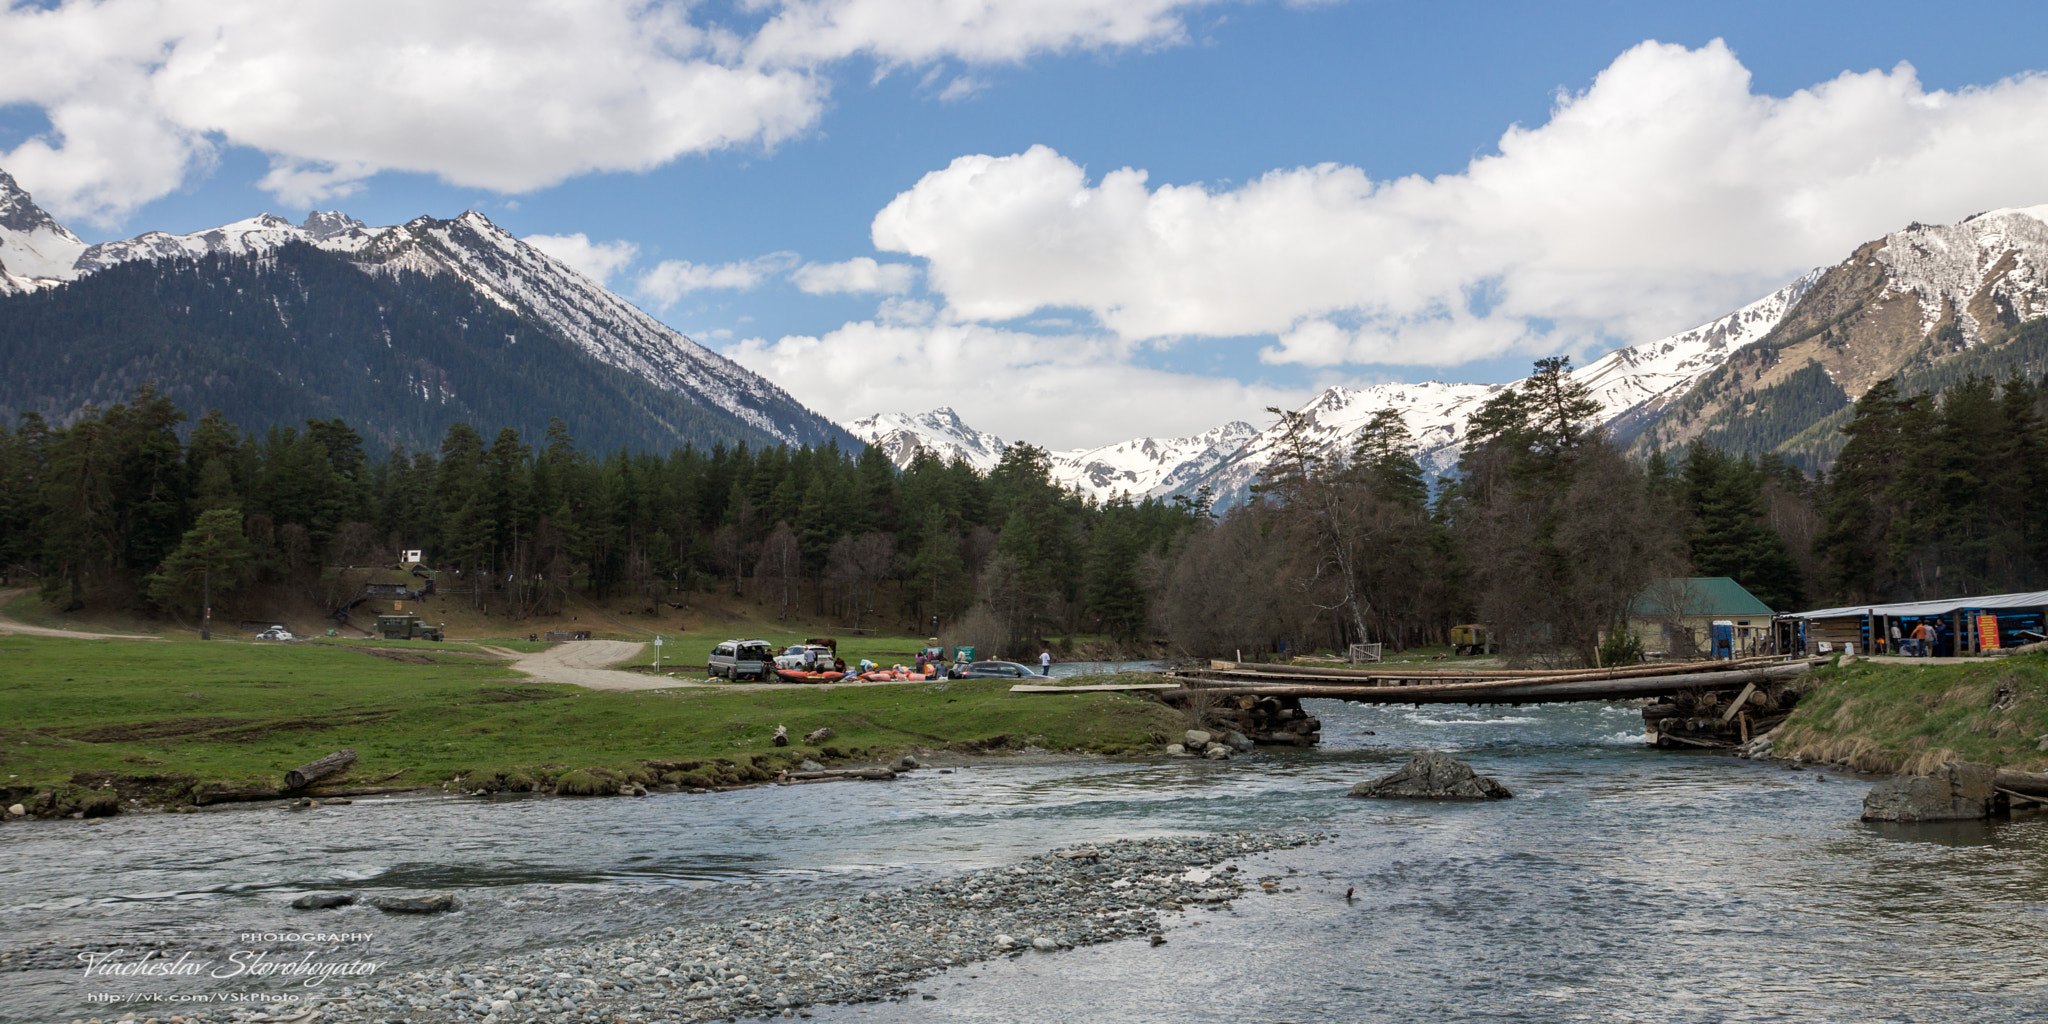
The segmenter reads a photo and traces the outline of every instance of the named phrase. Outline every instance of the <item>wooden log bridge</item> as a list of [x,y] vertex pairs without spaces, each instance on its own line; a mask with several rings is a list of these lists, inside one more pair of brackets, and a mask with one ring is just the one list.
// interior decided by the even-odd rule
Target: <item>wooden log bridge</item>
[[[1798,697],[1785,684],[1819,660],[1757,659],[1584,670],[1446,672],[1418,670],[1352,669],[1214,662],[1207,668],[1174,672],[1182,687],[1156,693],[1163,701],[1199,709],[1205,722],[1244,733],[1255,742],[1312,745],[1320,740],[1320,722],[1301,708],[1302,699],[1334,699],[1373,704],[1522,704],[1660,698],[1644,708],[1647,741],[1658,746],[1727,747],[1748,739],[1753,725],[1760,731],[1786,715]],[[1723,705],[1723,695],[1738,691],[1741,695]]]
[[1746,685],[1780,682],[1807,671],[1812,659],[1790,662],[1775,659],[1579,671],[1511,673],[1389,673],[1325,669],[1303,671],[1297,666],[1215,667],[1178,673],[1184,689],[1160,691],[1162,699],[1182,703],[1199,693],[1211,698],[1260,697],[1326,698],[1377,704],[1521,704],[1566,701],[1600,701],[1673,695],[1701,689],[1738,689]]

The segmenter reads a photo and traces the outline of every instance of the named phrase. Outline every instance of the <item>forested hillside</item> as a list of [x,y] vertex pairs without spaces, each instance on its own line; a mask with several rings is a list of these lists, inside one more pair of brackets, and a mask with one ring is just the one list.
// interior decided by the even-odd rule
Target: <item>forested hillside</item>
[[556,415],[593,448],[659,450],[678,444],[763,443],[769,436],[721,410],[708,409],[622,369],[599,362],[543,325],[521,318],[451,275],[363,272],[351,259],[292,242],[265,256],[225,255],[116,264],[58,288],[0,298],[0,410],[9,421],[30,410],[57,424],[69,422],[88,403],[109,406],[146,381],[182,409],[219,409],[232,421],[260,427],[339,417],[358,427],[374,449],[433,446],[455,422],[497,423],[536,437]]
[[1016,655],[1058,638],[1097,634],[1198,656],[1442,642],[1455,622],[1488,623],[1511,656],[1564,663],[1625,660],[1638,654],[1618,624],[1632,600],[1662,576],[1730,575],[1775,608],[2048,588],[2048,438],[2042,389],[2025,378],[1964,378],[1937,399],[1880,382],[1849,409],[1839,464],[1819,479],[1774,456],[1732,456],[1704,443],[1633,462],[1594,425],[1597,404],[1558,358],[1474,413],[1458,479],[1431,494],[1399,413],[1377,415],[1350,451],[1334,457],[1284,414],[1280,455],[1250,501],[1216,520],[1203,499],[1097,503],[1053,484],[1043,450],[1013,444],[990,472],[921,454],[900,471],[881,450],[685,445],[658,453],[586,450],[559,419],[532,435],[507,427],[490,436],[457,422],[429,450],[400,448],[381,458],[338,418],[247,434],[215,412],[189,426],[174,402],[148,388],[62,429],[31,413],[0,436],[0,562],[60,605],[129,606],[168,615],[191,609],[208,572],[220,608],[336,600],[327,566],[388,564],[409,547],[465,581],[466,601],[511,618],[558,611],[571,592],[663,602],[684,591],[725,590],[853,625],[889,624]]

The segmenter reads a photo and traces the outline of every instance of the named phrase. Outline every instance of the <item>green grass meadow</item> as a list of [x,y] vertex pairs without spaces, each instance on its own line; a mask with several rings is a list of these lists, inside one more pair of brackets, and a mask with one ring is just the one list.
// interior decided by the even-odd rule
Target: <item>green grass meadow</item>
[[1908,664],[1861,661],[1847,667],[1829,666],[1815,672],[1818,688],[1803,699],[1774,740],[1773,753],[1879,772],[1923,772],[1947,761],[1960,760],[2024,770],[2048,769],[2048,753],[2037,749],[2048,732],[2048,654],[2029,654],[1992,662]]
[[[1046,749],[1115,753],[1148,751],[1181,728],[1178,712],[1129,694],[1011,695],[1003,679],[828,689],[731,688],[606,692],[531,681],[465,644],[417,641],[279,644],[105,641],[0,635],[0,784],[12,795],[116,779],[119,790],[171,803],[191,799],[194,787],[258,789],[280,785],[283,772],[342,747],[354,747],[360,759],[345,775],[322,785],[434,785],[458,778],[471,785],[544,788],[565,771],[584,770],[650,784],[717,785],[757,780],[795,758],[874,759],[917,748],[1002,749],[1033,743]],[[801,737],[823,726],[835,731],[828,741],[806,746]],[[776,725],[786,725],[793,745],[777,749],[770,741]]]

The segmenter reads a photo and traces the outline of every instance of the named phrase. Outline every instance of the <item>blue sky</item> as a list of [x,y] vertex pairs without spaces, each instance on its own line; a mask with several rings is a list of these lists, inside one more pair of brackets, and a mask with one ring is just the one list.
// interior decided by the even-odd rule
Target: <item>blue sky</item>
[[[0,26],[1,162],[87,241],[208,227],[268,210],[299,218],[314,204],[380,224],[476,208],[519,236],[575,237],[635,255],[606,268],[611,287],[836,418],[953,404],[976,426],[1061,447],[1199,430],[1342,382],[1514,379],[1535,356],[1651,340],[1719,314],[1908,220],[1947,221],[1986,207],[2048,203],[2043,67],[2048,9],[2036,4],[1617,4],[1176,3],[1171,0],[987,0],[977,17],[946,24],[947,6],[825,0],[684,9],[591,3],[593,30],[517,29],[519,4],[451,6],[426,25],[398,4],[170,7],[115,0],[97,7],[15,6]],[[355,88],[293,77],[293,46],[323,58],[417,48],[418,78],[439,78],[456,56],[565,62],[560,77],[505,85],[495,72],[446,73],[449,101],[400,133],[377,130],[412,115],[388,68]],[[681,122],[591,82],[639,79],[656,101],[704,67],[744,80],[753,93],[695,93]],[[811,295],[797,285],[798,267],[878,260],[885,287],[829,265],[813,278],[865,291]],[[607,128],[533,143],[526,118],[578,118]],[[182,56],[204,38],[227,38],[205,61]],[[1503,135],[1519,124],[1526,141],[1504,158]]]

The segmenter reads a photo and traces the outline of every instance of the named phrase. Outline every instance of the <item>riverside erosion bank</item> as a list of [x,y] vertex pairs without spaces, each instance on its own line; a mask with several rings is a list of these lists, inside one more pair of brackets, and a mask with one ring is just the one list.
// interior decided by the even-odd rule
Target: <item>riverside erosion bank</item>
[[[1287,833],[1128,840],[1064,849],[1011,866],[989,868],[904,889],[822,900],[814,906],[786,913],[660,931],[648,935],[424,972],[309,997],[302,1004],[266,1018],[284,1019],[315,1009],[322,1024],[483,1020],[498,1023],[609,1021],[690,1022],[787,1013],[806,1006],[870,1002],[907,994],[910,983],[944,969],[1000,957],[1043,954],[1125,939],[1165,942],[1160,915],[1193,906],[1223,906],[1253,890],[1280,888],[1279,881],[1255,880],[1232,861],[1322,841],[1322,834]],[[184,1015],[191,1021],[263,1019],[242,1010]]]

